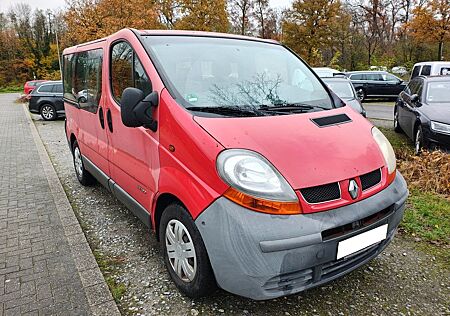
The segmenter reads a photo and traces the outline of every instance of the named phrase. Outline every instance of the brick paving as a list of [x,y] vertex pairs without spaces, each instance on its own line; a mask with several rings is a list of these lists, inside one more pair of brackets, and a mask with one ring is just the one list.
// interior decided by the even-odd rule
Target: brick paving
[[95,315],[100,314],[117,315],[118,311],[63,190],[35,128],[23,106],[12,102],[16,95],[8,94],[0,94],[0,315]]

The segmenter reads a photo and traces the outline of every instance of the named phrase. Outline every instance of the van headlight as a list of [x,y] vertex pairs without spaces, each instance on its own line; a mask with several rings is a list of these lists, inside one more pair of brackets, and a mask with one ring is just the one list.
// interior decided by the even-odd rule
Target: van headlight
[[[383,156],[387,167],[389,176],[387,177],[391,180],[395,177],[396,167],[396,159],[394,151],[391,144],[381,131],[376,127],[372,127],[372,134],[374,138],[374,139],[378,145]],[[388,181],[388,182],[392,182],[393,181]]]
[[230,187],[224,194],[224,196],[236,203],[253,210],[273,214],[299,214],[301,210],[297,196],[292,188],[283,177],[272,165],[269,161],[259,154],[252,151],[241,149],[230,149],[221,152],[217,159],[217,169],[220,176]]
[[448,124],[441,123],[433,121],[431,121],[431,129],[436,132],[444,134],[450,135],[450,125]]

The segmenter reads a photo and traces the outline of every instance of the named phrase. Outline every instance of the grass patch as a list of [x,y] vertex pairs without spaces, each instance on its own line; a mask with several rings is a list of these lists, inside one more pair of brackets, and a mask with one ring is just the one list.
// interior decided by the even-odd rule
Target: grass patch
[[413,154],[414,152],[411,141],[405,134],[397,133],[392,129],[379,127],[380,131],[387,137],[396,152],[401,151],[405,152],[409,154]]
[[5,87],[0,87],[0,93],[8,93],[19,92],[23,91],[23,87],[19,86],[9,86]]
[[409,196],[408,205],[403,220],[401,224],[401,228],[408,233],[423,240],[437,244],[443,244],[450,245],[450,201],[444,197],[430,192],[423,192],[417,189],[412,189]]
[[125,262],[124,258],[120,257],[113,257],[107,256],[98,250],[93,250],[93,253],[98,265],[104,276],[105,280],[116,303],[120,302],[127,289],[125,283],[117,282],[113,275],[116,268]]

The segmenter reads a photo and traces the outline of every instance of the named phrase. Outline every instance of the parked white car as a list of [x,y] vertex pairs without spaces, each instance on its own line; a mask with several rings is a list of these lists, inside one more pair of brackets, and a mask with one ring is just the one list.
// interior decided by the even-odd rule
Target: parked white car
[[429,62],[424,62],[416,63],[413,68],[410,80],[420,75],[427,76],[450,75],[450,61],[431,61]]
[[333,77],[337,75],[344,75],[341,71],[328,67],[313,67],[313,71],[320,77],[322,78]]
[[402,76],[406,75],[408,73],[408,69],[407,71],[406,67],[402,66],[395,66],[397,67],[393,67],[391,70],[392,73]]

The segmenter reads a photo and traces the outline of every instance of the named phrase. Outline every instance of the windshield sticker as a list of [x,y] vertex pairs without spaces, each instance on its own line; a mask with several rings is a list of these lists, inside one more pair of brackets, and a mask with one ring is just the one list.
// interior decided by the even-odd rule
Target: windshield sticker
[[188,102],[194,103],[198,101],[198,99],[197,95],[193,94],[187,94],[185,98]]

